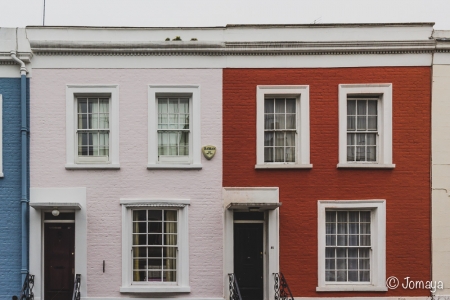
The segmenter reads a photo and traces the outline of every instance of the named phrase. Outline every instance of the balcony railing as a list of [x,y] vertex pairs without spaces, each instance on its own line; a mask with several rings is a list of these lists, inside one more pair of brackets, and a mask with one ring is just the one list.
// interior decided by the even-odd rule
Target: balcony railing
[[235,274],[233,273],[227,275],[229,275],[229,300],[242,300],[242,298],[239,289]]
[[76,274],[76,277],[74,282],[74,286],[72,300],[80,300],[80,290],[81,280],[81,276],[80,274]]
[[34,275],[27,273],[22,287],[20,298],[20,300],[33,300],[34,298],[33,288],[34,286]]
[[285,280],[284,276],[281,272],[279,273],[273,273],[274,277],[275,284],[274,285],[275,295],[274,299],[277,300],[294,300],[293,296],[288,285],[286,280]]

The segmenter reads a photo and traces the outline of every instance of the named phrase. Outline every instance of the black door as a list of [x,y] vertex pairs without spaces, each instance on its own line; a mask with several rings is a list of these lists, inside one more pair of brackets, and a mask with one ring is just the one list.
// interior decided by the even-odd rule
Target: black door
[[46,223],[44,233],[44,267],[45,285],[44,290],[45,296],[45,300],[68,300],[72,299],[74,276],[74,237],[75,239],[74,223]]
[[234,270],[238,283],[241,294],[243,300],[263,300],[263,223],[234,223]]

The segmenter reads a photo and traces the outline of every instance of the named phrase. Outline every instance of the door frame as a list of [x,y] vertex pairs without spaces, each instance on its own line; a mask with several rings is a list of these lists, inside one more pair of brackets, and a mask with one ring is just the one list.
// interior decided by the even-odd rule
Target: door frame
[[44,299],[44,253],[43,249],[44,225],[44,212],[50,210],[57,209],[62,212],[75,212],[75,274],[81,274],[81,297],[86,297],[87,287],[87,218],[86,195],[86,188],[30,188],[30,207],[29,211],[30,217],[29,229],[30,227],[29,246],[29,272],[35,276],[33,292],[35,296],[34,300],[40,300]]
[[263,204],[278,204],[278,206],[272,205],[270,209],[265,210],[265,222],[264,226],[265,230],[264,255],[264,300],[274,299],[274,285],[275,283],[273,273],[279,273],[279,208],[279,192],[277,187],[259,187],[255,188],[252,187],[248,188],[223,188],[224,214],[224,235],[223,256],[224,260],[223,283],[225,299],[229,298],[229,278],[228,274],[234,273],[234,209],[228,209],[230,203],[240,203],[244,205],[254,206],[255,203]]

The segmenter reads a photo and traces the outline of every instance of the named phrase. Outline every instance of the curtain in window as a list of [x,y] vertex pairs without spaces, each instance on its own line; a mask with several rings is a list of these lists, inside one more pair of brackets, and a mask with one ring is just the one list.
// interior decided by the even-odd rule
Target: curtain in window
[[185,156],[189,155],[189,98],[158,98],[158,155],[179,156]]
[[166,270],[164,276],[166,281],[176,281],[176,269],[177,247],[177,211],[173,210],[165,210],[165,226],[164,245],[169,247],[165,247],[165,260],[164,267],[167,271]]

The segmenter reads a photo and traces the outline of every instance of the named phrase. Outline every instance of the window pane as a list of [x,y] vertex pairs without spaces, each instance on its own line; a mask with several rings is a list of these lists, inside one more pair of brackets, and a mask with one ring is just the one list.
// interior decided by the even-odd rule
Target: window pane
[[335,256],[335,249],[333,248],[326,248],[325,255],[325,257],[330,258],[334,258]]
[[356,100],[348,100],[347,103],[347,115],[356,115]]
[[297,113],[296,112],[296,99],[294,98],[290,98],[286,99],[286,113],[293,114]]
[[370,215],[370,211],[361,211],[360,214],[360,221],[363,222],[370,223],[371,221]]
[[164,271],[164,281],[171,282],[177,281],[176,280],[176,271]]
[[148,281],[161,281],[162,279],[161,273],[163,272],[159,271],[149,271],[148,274]]
[[366,122],[366,118],[364,115],[363,117],[359,116],[357,118],[357,130],[360,131],[365,131],[367,129]]
[[326,223],[326,234],[335,234],[336,232],[336,225],[333,223]]
[[265,132],[265,135],[264,146],[273,146],[274,144],[274,133],[272,132]]
[[285,99],[283,98],[279,98],[275,99],[275,113],[285,113]]
[[168,245],[175,246],[177,245],[177,235],[175,234],[165,234],[164,237],[164,245]]
[[148,262],[148,269],[162,269],[162,259],[149,259]]
[[336,222],[336,212],[334,211],[327,211],[326,214],[326,222]]
[[325,278],[326,276],[325,280],[328,281],[336,281],[335,275],[335,271],[326,271],[325,274],[326,274]]
[[335,260],[333,259],[326,259],[325,262],[325,269],[329,270],[331,269],[335,269]]
[[359,276],[360,281],[365,282],[371,281],[370,280],[370,272],[368,271],[360,271],[360,278]]
[[340,246],[347,246],[347,236],[345,235],[337,235],[337,245]]
[[264,161],[267,162],[271,162],[275,161],[273,159],[273,148],[271,148],[265,147],[264,152]]
[[295,114],[287,114],[286,117],[286,129],[296,129],[296,118]]
[[371,130],[376,131],[377,129],[377,117],[375,116],[369,116],[368,119],[368,130]]
[[167,233],[177,233],[177,223],[175,222],[164,222],[164,232]]
[[274,129],[274,115],[272,114],[266,114],[264,115],[265,119],[265,127],[263,128],[268,129]]
[[347,119],[347,129],[348,131],[352,131],[356,130],[356,117],[354,116],[348,116]]
[[349,226],[349,233],[352,234],[358,234],[359,232],[359,224],[357,223],[350,223]]
[[132,248],[133,252],[133,256],[134,258],[141,257],[147,257],[147,255],[146,248],[140,247],[134,247]]
[[148,235],[148,245],[162,245],[162,235],[160,234],[150,234],[152,235]]
[[326,235],[326,245],[329,246],[335,246],[336,244],[336,236],[334,235]]
[[267,115],[267,113],[273,114],[274,112],[274,99],[265,99],[264,104],[265,102],[264,107],[264,111]]
[[275,114],[275,129],[284,129],[286,128],[285,119],[285,114]]
[[293,147],[288,147],[286,148],[285,157],[285,161],[288,162],[295,162],[295,148]]
[[276,138],[275,143],[276,146],[285,146],[285,133],[283,132],[276,132],[275,135]]
[[358,271],[349,271],[348,274],[348,281],[358,281]]
[[148,225],[148,232],[151,233],[162,233],[162,223],[160,222],[149,222]]
[[365,100],[358,100],[357,103],[357,115],[361,116],[362,114],[363,116],[367,114],[366,102],[368,102]]
[[337,221],[340,222],[347,222],[347,212],[339,211],[337,213]]
[[146,231],[147,227],[145,222],[133,222],[133,233],[146,233]]
[[282,147],[275,147],[275,162],[284,162],[284,148]]
[[337,271],[337,281],[347,281],[347,271]]
[[157,257],[162,257],[162,248],[160,247],[148,247],[148,257],[159,258]]
[[148,211],[144,210],[134,210],[133,213],[133,221],[146,221],[146,212]]
[[144,270],[140,271],[133,271],[133,281],[146,281],[146,271],[142,271]]
[[164,220],[167,221],[177,221],[177,211],[175,210],[165,210],[164,213]]
[[368,115],[376,116],[377,114],[377,110],[378,100],[369,100],[368,103]]

